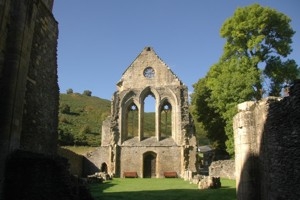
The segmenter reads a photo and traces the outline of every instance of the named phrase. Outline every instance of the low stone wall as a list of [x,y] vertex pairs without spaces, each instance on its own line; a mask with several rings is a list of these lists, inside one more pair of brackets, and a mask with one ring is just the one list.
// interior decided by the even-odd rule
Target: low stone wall
[[24,151],[16,151],[10,155],[6,164],[6,170],[4,188],[4,199],[15,200],[56,200],[80,200],[82,199],[91,200],[92,198],[85,186],[80,184],[78,179],[77,179],[70,174],[68,170],[68,163],[66,159],[58,156],[50,156]]
[[72,151],[65,148],[63,148],[59,147],[57,151],[59,155],[67,159],[70,166],[70,173],[73,175],[80,177],[82,177],[83,169],[83,164],[84,156],[77,154]]
[[218,160],[220,161],[216,161],[212,162],[209,168],[209,175],[213,177],[217,177],[226,178],[230,179],[235,180],[236,177],[235,172],[235,160]]
[[216,189],[221,187],[221,184],[220,177],[216,177],[201,175],[197,174],[196,176],[195,174],[190,182],[190,183],[199,185],[198,186],[198,189]]

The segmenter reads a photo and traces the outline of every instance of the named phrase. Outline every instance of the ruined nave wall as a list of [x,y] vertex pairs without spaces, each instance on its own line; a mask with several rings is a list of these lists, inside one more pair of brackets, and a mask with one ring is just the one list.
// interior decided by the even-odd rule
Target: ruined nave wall
[[297,199],[300,195],[299,189],[300,184],[300,95],[300,82],[298,79],[290,89],[289,96],[282,98],[275,98],[270,97],[258,102],[246,102],[238,105],[239,112],[234,119],[234,133],[236,157],[237,193],[238,199]]

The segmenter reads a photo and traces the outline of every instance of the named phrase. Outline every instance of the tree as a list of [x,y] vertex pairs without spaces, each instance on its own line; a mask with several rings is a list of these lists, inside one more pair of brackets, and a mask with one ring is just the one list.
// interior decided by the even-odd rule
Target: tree
[[[203,121],[207,127],[212,126],[216,129],[221,127],[221,123],[212,124],[210,118],[213,114],[218,115],[226,124],[223,128],[227,137],[226,146],[227,152],[234,155],[232,120],[237,111],[236,108],[237,104],[245,101],[261,99],[266,94],[279,95],[284,84],[289,84],[297,75],[299,69],[294,60],[285,59],[292,52],[291,45],[294,32],[289,24],[291,20],[285,15],[267,7],[262,7],[258,4],[254,4],[243,8],[238,8],[232,17],[226,20],[222,26],[220,32],[222,37],[226,39],[223,54],[218,62],[210,68],[209,72],[205,78],[205,83],[201,78],[195,86],[195,90],[192,96],[192,104],[197,104],[201,99],[202,109],[206,109],[209,114],[198,119]],[[198,90],[199,84],[203,84],[207,88],[204,90]],[[201,116],[201,108],[194,110],[198,116]],[[220,131],[216,137],[219,140],[224,137]],[[212,127],[207,131],[213,131]]]
[[[252,67],[257,70],[261,70],[262,81],[252,86],[255,90],[255,98],[260,99],[264,93],[267,95],[271,93],[274,95],[279,96],[281,91],[278,92],[277,88],[289,83],[297,77],[298,68],[295,61],[291,60],[283,61],[292,51],[291,45],[294,32],[290,25],[291,19],[282,13],[268,7],[263,7],[257,4],[254,4],[243,8],[238,8],[232,17],[226,20],[222,26],[220,32],[221,36],[226,39],[226,43],[224,47],[224,51],[221,62],[231,59],[239,59],[245,57],[250,59],[252,65],[247,67]],[[285,72],[285,79],[278,78],[278,72]]]
[[90,96],[92,95],[92,92],[89,90],[84,90],[83,95]]
[[207,137],[210,141],[215,149],[225,152],[226,150],[225,142],[227,138],[224,130],[225,122],[219,114],[214,108],[209,106],[209,100],[211,91],[208,88],[206,84],[208,78],[203,78],[198,81],[198,83],[194,84],[194,92],[191,96],[191,112],[194,118],[198,122],[200,122],[202,127],[203,127]]
[[67,89],[66,93],[69,94],[73,94],[73,89],[69,88],[70,89]]

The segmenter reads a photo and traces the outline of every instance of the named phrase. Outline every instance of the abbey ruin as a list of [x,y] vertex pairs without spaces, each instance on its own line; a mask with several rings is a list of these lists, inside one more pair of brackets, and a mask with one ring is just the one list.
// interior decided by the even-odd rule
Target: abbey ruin
[[[58,24],[52,13],[53,0],[0,0],[0,122],[0,199],[18,200],[23,199],[41,199],[45,197],[52,200],[80,200],[79,195],[69,173],[67,160],[57,155],[57,139],[59,92],[57,76],[57,51]],[[183,177],[196,171],[196,142],[194,126],[188,111],[188,89],[157,55],[151,47],[146,47],[125,71],[118,84],[111,103],[111,116],[103,124],[102,146],[87,157],[97,170],[105,171],[116,176],[123,177],[125,173],[135,174],[139,177],[150,177],[157,178],[164,177],[166,172]],[[292,85],[289,97],[279,98],[270,97],[258,102],[246,102],[238,106],[238,113],[234,119],[235,147],[236,157],[237,199],[285,199],[294,200],[299,199],[300,173],[300,140],[299,136],[300,124],[300,85],[299,80]],[[150,94],[155,100],[154,130],[148,130],[147,122],[151,119],[145,109],[145,100]]]
[[57,155],[57,136],[58,118],[59,90],[57,76],[57,50],[58,24],[52,13],[53,0],[0,0],[0,106],[0,199],[18,200],[23,199],[44,199],[69,200],[74,200],[79,198],[74,196],[67,161]]
[[[145,47],[143,50],[126,70],[117,85],[117,91],[114,93],[111,105],[111,116],[103,123],[101,147],[89,159],[98,166],[99,170],[104,167],[108,172],[118,177],[124,177],[127,172],[135,172],[138,177],[155,177],[159,178],[164,177],[166,172],[171,172],[176,173],[179,177],[183,177],[187,172],[196,172],[196,143],[195,132],[191,117],[188,110],[188,89],[171,70],[158,56],[151,47]],[[155,100],[155,113],[153,122],[156,128],[153,131],[147,130],[147,124],[150,120],[145,111],[145,100],[150,94]]]
[[290,89],[289,96],[283,98],[275,97],[269,97],[258,102],[250,101],[238,105],[238,114],[235,116],[233,125],[234,129],[235,151],[237,199],[242,200],[264,199],[266,200],[281,199],[298,200],[300,196],[299,185],[300,187],[300,80],[296,80]]

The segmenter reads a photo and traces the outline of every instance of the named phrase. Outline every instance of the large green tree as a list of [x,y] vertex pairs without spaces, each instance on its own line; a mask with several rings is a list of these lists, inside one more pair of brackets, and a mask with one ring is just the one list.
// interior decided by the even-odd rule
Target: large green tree
[[[201,78],[198,83],[194,85],[195,90],[192,96],[192,104],[194,108],[194,116],[203,116],[207,115],[207,119],[197,119],[203,121],[203,123],[212,123],[207,121],[211,115],[205,112],[217,113],[225,122],[225,127],[218,123],[215,128],[223,129],[226,134],[227,138],[226,144],[228,152],[232,155],[234,154],[232,122],[233,117],[236,113],[236,104],[250,100],[259,100],[265,95],[274,95],[279,96],[283,85],[288,84],[294,79],[296,79],[299,69],[295,61],[286,58],[292,51],[291,47],[292,39],[294,32],[290,25],[291,20],[286,15],[268,7],[263,7],[257,4],[254,4],[249,6],[237,9],[232,17],[227,19],[222,26],[220,32],[221,36],[226,39],[223,54],[218,62],[211,67],[203,82]],[[194,105],[201,102],[209,108],[202,109]],[[204,84],[207,90],[198,90],[199,84]],[[225,138],[221,131],[218,138]],[[210,135],[216,133],[207,133]],[[207,93],[204,96],[203,92]]]
[[[196,121],[199,123],[200,128],[202,128],[205,133],[207,138],[210,140],[213,147],[221,152],[226,150],[225,142],[227,138],[225,134],[224,129],[219,127],[225,127],[225,122],[218,112],[213,107],[209,106],[209,100],[211,93],[206,84],[208,79],[204,78],[199,80],[196,84],[193,85],[194,89],[194,93],[191,96],[192,101],[191,104],[191,112]],[[197,130],[198,132],[199,126]]]
[[261,71],[261,81],[255,85],[252,86],[256,93],[254,97],[259,100],[264,94],[267,95],[271,94],[276,96],[280,95],[281,90],[279,88],[296,78],[298,71],[296,63],[292,60],[285,60],[286,58],[292,51],[291,45],[293,36],[295,32],[290,25],[291,19],[286,15],[268,7],[263,7],[257,4],[254,4],[249,6],[237,9],[232,17],[226,20],[222,26],[220,32],[221,36],[226,39],[223,55],[220,61],[222,63],[232,59],[249,58],[252,64],[247,67],[251,67]]

